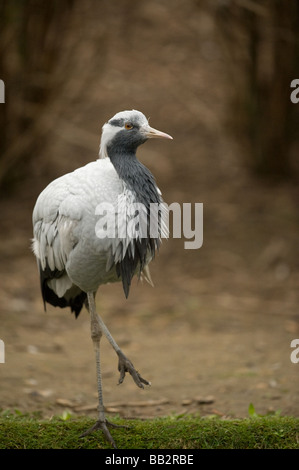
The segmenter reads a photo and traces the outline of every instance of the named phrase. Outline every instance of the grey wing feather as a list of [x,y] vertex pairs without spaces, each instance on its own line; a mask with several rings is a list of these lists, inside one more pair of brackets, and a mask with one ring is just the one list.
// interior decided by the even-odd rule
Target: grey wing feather
[[[74,285],[66,273],[65,268],[68,258],[72,250],[77,244],[77,240],[74,234],[74,230],[80,220],[80,216],[78,210],[72,211],[72,207],[76,207],[76,204],[72,204],[74,196],[69,194],[66,187],[62,188],[57,185],[58,179],[43,191],[37,201],[33,213],[33,219],[34,237],[32,241],[32,249],[38,261],[42,294],[44,303],[48,302],[53,305],[63,307],[70,306],[77,316],[80,311],[87,295]],[[65,215],[68,211],[70,215]]]

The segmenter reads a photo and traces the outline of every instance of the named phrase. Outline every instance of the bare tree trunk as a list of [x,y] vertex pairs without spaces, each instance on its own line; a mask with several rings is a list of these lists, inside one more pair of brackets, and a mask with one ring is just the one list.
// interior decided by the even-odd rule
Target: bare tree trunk
[[[298,58],[299,40],[299,4],[297,0],[263,0],[258,2],[251,0],[234,0],[219,13],[219,23],[225,39],[229,41],[230,58],[235,61],[235,70],[244,78],[238,84],[236,97],[239,104],[237,113],[243,115],[241,121],[244,125],[243,131],[249,141],[249,149],[250,165],[256,174],[278,178],[287,178],[292,172],[290,150],[294,136],[291,131],[294,127],[294,120],[298,118],[298,114],[290,100],[290,85],[292,80],[299,77],[299,62]],[[235,123],[235,131],[240,132],[239,125]],[[242,57],[239,63],[237,57]]]
[[0,144],[0,185],[9,186],[15,175],[22,173],[32,155],[36,153],[42,141],[36,123],[37,116],[50,98],[53,91],[53,79],[55,68],[67,30],[67,26],[74,0],[69,0],[62,2],[58,0],[47,1],[33,0],[20,1],[16,0],[2,0],[0,4],[0,78],[5,81],[6,103],[1,106],[0,113],[1,139]]

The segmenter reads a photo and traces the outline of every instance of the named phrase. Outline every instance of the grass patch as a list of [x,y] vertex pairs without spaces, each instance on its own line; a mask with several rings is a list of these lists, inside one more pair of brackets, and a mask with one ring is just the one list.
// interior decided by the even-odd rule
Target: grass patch
[[[217,418],[202,418],[191,416],[171,416],[146,421],[136,420],[125,420],[117,417],[109,419],[115,424],[128,425],[129,429],[112,429],[111,432],[117,444],[119,449],[299,449],[299,418],[270,416],[262,417],[253,417],[240,420],[236,419],[224,420]],[[94,420],[84,417],[77,418],[71,417],[55,417],[50,420],[42,420],[37,417],[3,412],[0,416],[0,449],[110,449],[99,431],[83,438],[79,437],[81,433],[94,424]]]

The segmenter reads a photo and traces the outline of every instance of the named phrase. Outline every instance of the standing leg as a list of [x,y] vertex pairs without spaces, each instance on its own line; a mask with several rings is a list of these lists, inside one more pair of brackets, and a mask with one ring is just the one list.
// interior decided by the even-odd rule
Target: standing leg
[[145,388],[143,384],[148,385],[152,385],[147,380],[143,379],[135,368],[132,363],[125,355],[115,341],[112,336],[110,332],[99,315],[96,312],[96,308],[94,294],[87,293],[88,297],[89,310],[93,312],[94,317],[96,317],[100,330],[106,337],[119,357],[118,369],[120,373],[119,384],[123,382],[126,372],[129,372],[137,386],[141,388]]
[[91,328],[91,336],[93,343],[95,353],[96,363],[97,383],[99,406],[99,416],[98,420],[93,427],[88,430],[81,435],[81,437],[85,436],[96,430],[101,429],[106,439],[111,443],[114,448],[116,448],[116,445],[109,431],[107,426],[116,427],[119,426],[114,425],[106,420],[104,409],[102,387],[101,373],[100,360],[100,342],[102,335],[102,333],[94,307],[95,304],[94,299],[94,293],[88,293],[89,310],[90,314]]

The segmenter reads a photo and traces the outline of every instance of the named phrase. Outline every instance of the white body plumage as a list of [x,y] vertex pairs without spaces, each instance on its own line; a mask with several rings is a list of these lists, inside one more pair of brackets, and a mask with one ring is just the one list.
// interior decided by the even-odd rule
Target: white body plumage
[[[116,268],[126,258],[129,264],[136,255],[136,239],[127,233],[119,237],[117,231],[115,237],[98,237],[97,226],[99,219],[98,206],[106,203],[113,206],[118,220],[123,226],[127,226],[133,212],[126,210],[129,205],[146,201],[145,214],[139,216],[146,220],[151,203],[162,203],[161,193],[157,187],[151,174],[136,158],[132,158],[130,153],[119,156],[119,145],[117,141],[117,134],[121,135],[119,123],[127,122],[133,111],[119,113],[104,125],[100,150],[101,158],[55,180],[47,186],[38,198],[33,213],[33,227],[34,231],[33,250],[39,264],[44,301],[48,301],[54,305],[65,306],[58,299],[65,298],[67,302],[83,292],[95,292],[101,284],[117,281],[122,277],[123,283],[128,275],[127,287],[124,283],[125,294],[128,295],[131,274],[126,274],[127,268],[122,266],[121,274]],[[154,254],[162,234],[165,236],[165,207],[161,205],[162,215],[159,235],[154,242],[150,239],[147,247],[138,249],[144,259],[134,262],[134,273],[140,267],[146,279],[151,283],[150,275],[147,266]],[[156,135],[164,137],[168,135],[150,128],[143,114],[135,111],[135,115],[141,122],[139,128],[146,127],[149,137]],[[55,301],[48,300],[45,290],[49,293],[49,289],[54,293]],[[129,170],[125,173],[122,168],[126,159]],[[148,196],[146,185],[148,185],[153,196]],[[111,151],[111,143],[116,142],[115,149]],[[110,149],[110,156],[116,160],[113,164],[108,155]]]
[[62,277],[52,279],[49,284],[59,297],[63,297],[67,291],[74,284],[84,291],[96,291],[100,284],[118,280],[115,272],[107,272],[106,266],[116,240],[97,237],[95,229],[99,217],[95,214],[98,204],[105,202],[116,204],[118,197],[124,190],[124,184],[120,179],[109,159],[100,159],[53,181],[40,195],[36,203],[33,214],[34,233],[33,252],[40,261],[42,269],[46,269],[47,263],[51,271],[66,271]]

